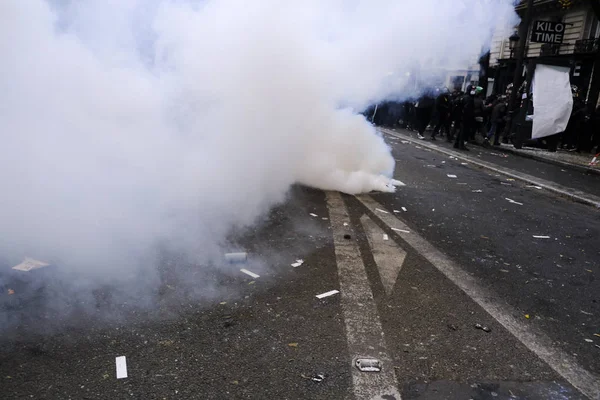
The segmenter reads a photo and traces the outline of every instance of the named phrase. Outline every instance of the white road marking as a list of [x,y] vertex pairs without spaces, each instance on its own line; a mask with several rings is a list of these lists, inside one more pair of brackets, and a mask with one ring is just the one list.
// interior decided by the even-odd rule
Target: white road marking
[[[346,207],[340,194],[335,192],[327,192],[327,204],[329,209],[341,294],[341,303],[346,329],[348,348],[353,360],[349,360],[352,373],[353,389],[355,398],[360,400],[391,399],[401,399],[400,394],[396,387],[396,382],[392,360],[387,351],[382,327],[361,255],[356,241],[344,239],[344,235],[348,233],[348,228],[343,226],[343,222],[350,220]],[[370,357],[379,359],[384,367],[380,373],[361,372],[354,365],[354,358]]]
[[[413,234],[402,237],[412,248],[424,257],[434,266],[493,317],[531,351],[539,357],[574,387],[591,399],[600,399],[600,377],[579,365],[575,358],[561,350],[545,333],[513,317],[520,314],[512,307],[504,302],[493,301],[500,298],[490,289],[486,288],[474,277],[463,270],[449,258],[419,235]],[[374,215],[389,227],[394,226],[407,226],[392,214],[379,214],[374,212],[374,208],[382,208],[381,204],[368,196],[357,196],[358,200],[362,202]]]
[[[381,280],[383,286],[387,295],[391,295],[395,284],[406,257],[407,253],[394,241],[387,241],[387,234],[384,234],[382,229],[370,218],[366,215],[363,215],[360,220],[365,230],[374,260],[377,266]],[[383,235],[383,242],[379,239]]]
[[128,376],[127,372],[126,357],[124,356],[119,356],[118,358],[117,356],[115,360],[116,364],[116,378],[118,379],[127,378]]
[[250,276],[255,279],[260,277],[261,276],[257,274],[245,269],[240,269],[241,272],[246,274]]
[[329,291],[315,296],[319,299],[322,299],[339,293],[339,291],[337,290],[333,290]]

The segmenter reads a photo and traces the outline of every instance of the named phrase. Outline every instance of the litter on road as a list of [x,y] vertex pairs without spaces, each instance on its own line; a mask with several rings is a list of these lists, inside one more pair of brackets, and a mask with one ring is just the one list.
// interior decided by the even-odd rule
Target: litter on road
[[[589,312],[583,311],[585,310],[580,310],[581,313],[585,315],[593,316],[594,314]],[[600,336],[596,334],[595,334],[595,336]]]
[[388,214],[390,213],[386,211],[378,208],[375,208],[376,211],[386,214]]
[[540,239],[550,239],[550,236],[540,235],[533,235],[533,238]]
[[539,190],[544,189],[540,186],[532,185],[528,185],[525,187],[530,188],[534,188]]
[[479,189],[477,190],[472,190],[473,193],[481,193],[484,191]]
[[410,231],[396,228],[392,228],[392,230],[399,232],[406,233],[410,233]]
[[409,141],[403,140],[400,142],[404,144],[409,144]]
[[457,178],[457,175],[449,174],[447,174],[447,177],[455,179],[453,178]]
[[585,341],[589,343],[593,343],[593,340],[591,339],[586,339],[588,338],[584,339]]
[[501,185],[509,186],[513,186],[510,184],[505,182],[501,182]]
[[504,198],[508,201],[513,204],[522,205],[523,205],[523,203],[517,202],[511,199],[507,198]]
[[387,234],[383,234],[383,240],[385,241],[389,240],[389,238]]
[[482,326],[481,324],[477,323],[476,325],[475,323],[475,328],[478,329],[482,330],[487,333],[491,332],[491,330],[490,328],[486,326]]
[[225,260],[230,263],[245,263],[247,259],[247,253],[243,252],[237,252],[235,253],[226,253],[225,256]]
[[318,383],[322,382],[325,378],[325,375],[323,374],[316,374],[310,379],[313,381],[317,383]]
[[49,266],[50,264],[45,262],[26,257],[23,262],[17,265],[12,267],[12,269],[17,270],[28,272],[32,270],[38,269]]
[[312,217],[318,217],[318,215],[313,213],[308,214]]
[[305,261],[301,259],[297,259],[296,262],[292,263],[291,266],[293,267],[297,267],[301,266],[304,262]]
[[119,379],[126,378],[128,377],[127,372],[126,357],[124,356],[119,356],[118,358],[117,356],[115,360],[116,364],[116,378]]
[[401,209],[405,212],[407,212],[407,209],[405,207],[401,207]]
[[348,226],[349,225],[346,221],[345,223],[344,221],[343,226]]
[[360,358],[356,360],[355,364],[358,369],[362,372],[380,372],[382,368],[381,363],[378,359],[364,358]]
[[460,164],[462,165],[468,165],[468,163],[464,162],[462,163]]
[[334,295],[339,293],[339,291],[337,290],[333,290],[326,292],[315,296],[319,299],[320,299]]
[[255,279],[260,277],[260,275],[254,273],[248,270],[244,269],[240,269],[240,273],[241,272],[250,276]]

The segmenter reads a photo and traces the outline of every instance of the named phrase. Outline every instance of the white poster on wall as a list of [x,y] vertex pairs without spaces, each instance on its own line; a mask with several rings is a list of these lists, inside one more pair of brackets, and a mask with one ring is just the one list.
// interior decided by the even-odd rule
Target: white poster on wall
[[532,139],[540,138],[549,136],[564,131],[568,123],[573,105],[573,101],[569,76],[570,68],[538,64],[535,71],[533,91],[533,105],[534,109],[533,122]]

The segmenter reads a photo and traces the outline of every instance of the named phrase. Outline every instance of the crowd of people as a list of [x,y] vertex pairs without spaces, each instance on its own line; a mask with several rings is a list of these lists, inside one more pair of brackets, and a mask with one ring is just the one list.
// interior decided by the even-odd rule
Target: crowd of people
[[[453,142],[456,149],[468,150],[467,144],[477,142],[476,136],[479,135],[484,146],[498,146],[502,143],[507,144],[514,140],[513,133],[507,128],[510,122],[509,107],[508,103],[513,89],[511,83],[503,94],[484,97],[483,88],[473,85],[467,87],[465,92],[456,90],[452,93],[445,88],[437,88],[426,92],[415,100],[408,100],[401,103],[389,102],[370,109],[365,114],[375,125],[396,126],[415,131],[420,139],[425,139],[426,132],[430,132],[430,139],[434,140],[445,135],[446,141]],[[580,152],[600,151],[600,107],[590,114],[586,105],[581,99],[577,88],[573,87],[574,106],[568,125],[564,132],[544,138],[530,141],[529,145],[547,148],[550,151],[555,151],[559,148]],[[522,98],[526,85],[526,81],[519,89],[518,99]]]

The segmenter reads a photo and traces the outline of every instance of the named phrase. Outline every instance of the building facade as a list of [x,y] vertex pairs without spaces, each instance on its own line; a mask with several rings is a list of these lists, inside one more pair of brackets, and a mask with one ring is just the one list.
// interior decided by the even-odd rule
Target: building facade
[[[590,91],[595,64],[600,66],[597,62],[599,53],[600,29],[598,18],[589,1],[585,0],[535,0],[532,12],[532,22],[529,27],[527,37],[518,40],[526,40],[525,60],[523,65],[517,67],[515,58],[516,44],[508,39],[515,31],[497,31],[493,38],[489,58],[489,66],[486,72],[488,88],[488,93],[503,93],[508,84],[512,83],[515,71],[518,67],[522,79],[525,80],[527,61],[540,57],[568,63],[571,69],[570,76],[571,84],[577,86],[582,97],[587,100],[593,91]],[[541,37],[537,32],[533,38],[536,27],[544,24],[535,24],[543,21],[554,23],[563,23],[564,29],[560,34],[562,39],[561,43],[541,43],[535,42],[535,37]],[[516,12],[523,18],[526,7],[526,1],[521,1],[515,8]]]

